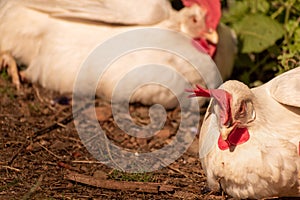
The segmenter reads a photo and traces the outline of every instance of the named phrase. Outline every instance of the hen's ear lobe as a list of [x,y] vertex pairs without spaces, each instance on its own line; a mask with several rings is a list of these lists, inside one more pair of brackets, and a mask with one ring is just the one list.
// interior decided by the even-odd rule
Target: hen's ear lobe
[[249,117],[248,118],[247,124],[248,123],[249,123],[255,120],[256,116],[255,108],[254,107],[252,102],[248,102],[247,105],[247,109],[248,113],[247,111]]

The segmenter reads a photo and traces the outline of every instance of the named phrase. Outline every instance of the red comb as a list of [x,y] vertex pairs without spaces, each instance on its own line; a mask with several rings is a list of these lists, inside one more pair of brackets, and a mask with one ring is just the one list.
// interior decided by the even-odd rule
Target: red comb
[[189,7],[196,3],[197,4],[201,7],[207,10],[206,21],[206,25],[208,29],[211,29],[216,30],[217,26],[219,23],[221,16],[221,5],[220,0],[182,0],[184,6]]
[[197,89],[186,89],[187,93],[188,92],[194,93],[188,96],[190,97],[194,97],[198,96],[207,97],[211,97],[210,91],[207,89],[205,89],[198,85],[196,85]]
[[231,115],[231,110],[230,103],[232,98],[231,94],[226,91],[222,89],[205,89],[198,85],[196,85],[197,89],[188,89],[185,91],[190,92],[194,93],[189,96],[190,97],[194,97],[198,96],[205,97],[213,97],[218,103],[221,109],[220,117],[221,119],[222,124],[227,124],[230,119],[231,121],[232,116]]

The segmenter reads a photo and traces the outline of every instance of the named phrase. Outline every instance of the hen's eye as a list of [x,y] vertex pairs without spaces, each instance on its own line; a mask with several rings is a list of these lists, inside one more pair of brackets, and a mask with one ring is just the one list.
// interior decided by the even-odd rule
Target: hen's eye
[[244,115],[246,110],[246,106],[245,102],[242,102],[239,108],[238,112],[240,115]]
[[230,120],[229,120],[224,124],[226,127],[230,127],[232,125],[232,121]]

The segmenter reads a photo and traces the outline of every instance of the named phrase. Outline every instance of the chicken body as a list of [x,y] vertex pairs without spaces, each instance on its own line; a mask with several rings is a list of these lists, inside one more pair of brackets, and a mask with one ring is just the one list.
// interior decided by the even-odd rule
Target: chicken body
[[[137,0],[123,1],[97,1],[93,0],[76,2],[67,0],[47,2],[39,0],[0,0],[0,51],[10,52],[17,61],[29,67],[22,73],[26,80],[40,83],[43,87],[62,92],[72,92],[81,65],[95,47],[113,36],[136,28],[151,27],[165,28],[177,31],[181,31],[183,19],[195,14],[187,11],[178,12],[172,9],[168,1],[157,1],[149,0],[139,4]],[[178,56],[167,52],[154,50],[143,50],[145,51],[131,53],[113,64],[101,80],[101,86],[97,90],[96,94],[110,100],[116,83],[121,80],[123,75],[129,72],[139,65],[153,63],[169,66],[181,74],[192,83],[206,84],[191,64]],[[131,102],[140,102],[147,105],[158,103],[170,109],[178,104],[176,98],[167,88],[156,85],[144,87],[136,92],[131,98]],[[215,68],[204,53],[200,52],[192,56],[196,59],[203,59],[203,65],[207,68]],[[224,77],[231,73],[235,50],[233,50],[232,55],[227,57],[232,59],[227,66],[219,66],[225,70]],[[175,72],[166,76],[170,85],[175,85],[179,82]],[[179,83],[178,90],[182,91],[187,86]],[[146,74],[142,74],[135,79],[142,79]],[[212,85],[217,85],[214,80],[210,80]],[[231,36],[232,45],[235,41]],[[185,45],[192,46],[192,42]],[[90,79],[83,82],[89,83]]]
[[[222,124],[220,118],[220,103],[214,104],[217,100],[213,98],[206,114],[200,133],[200,154],[202,166],[207,176],[207,180],[210,188],[217,191],[221,187],[225,192],[234,197],[239,199],[250,198],[257,199],[275,197],[300,197],[300,157],[299,153],[300,131],[300,67],[299,67],[277,77],[265,84],[259,87],[251,89],[239,82],[235,81],[229,81],[224,83],[220,88],[228,92],[232,97],[230,102],[232,117],[232,121],[224,126],[228,129],[236,124],[236,128],[247,128],[250,138],[242,144],[232,145],[230,148],[221,150],[219,145],[221,140]],[[240,105],[246,101],[254,107],[248,106],[244,111]],[[247,122],[242,121],[244,118],[251,119]],[[240,111],[244,115],[238,115]]]

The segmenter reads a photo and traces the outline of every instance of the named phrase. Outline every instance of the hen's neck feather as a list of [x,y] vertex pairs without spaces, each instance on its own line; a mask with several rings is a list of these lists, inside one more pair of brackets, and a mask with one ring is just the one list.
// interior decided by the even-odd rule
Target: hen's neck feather
[[256,119],[249,125],[250,129],[254,129],[253,133],[254,132],[258,132],[257,130],[264,128],[262,127],[267,127],[266,131],[270,134],[274,134],[278,137],[286,138],[284,139],[291,140],[296,137],[298,138],[297,144],[300,139],[299,129],[300,131],[300,108],[293,107],[284,105],[278,102],[270,95],[268,91],[268,87],[258,87],[260,88],[252,89],[254,94],[254,98],[252,99],[254,107],[256,114]]

